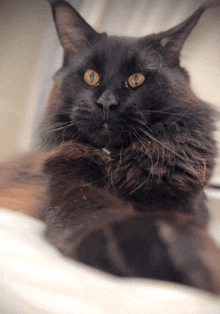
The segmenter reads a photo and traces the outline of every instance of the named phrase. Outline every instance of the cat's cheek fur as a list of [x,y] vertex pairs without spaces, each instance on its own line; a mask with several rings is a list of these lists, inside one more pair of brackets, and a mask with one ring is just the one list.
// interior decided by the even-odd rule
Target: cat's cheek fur
[[[192,149],[187,150],[187,146],[185,147],[181,145],[177,151],[175,144],[172,146],[165,142],[164,146],[157,146],[149,140],[148,142],[136,142],[122,152],[122,154],[117,156],[116,160],[109,164],[109,171],[110,171],[113,183],[117,186],[117,191],[124,191],[125,195],[131,193],[132,189],[142,190],[148,191],[162,184],[172,187],[176,190],[182,191],[193,195],[202,190],[209,180],[214,166],[214,160],[210,160],[208,155],[198,160],[197,152]],[[187,161],[187,155],[184,155],[185,152],[192,155]],[[137,181],[141,183],[139,189],[138,189],[138,185]]]

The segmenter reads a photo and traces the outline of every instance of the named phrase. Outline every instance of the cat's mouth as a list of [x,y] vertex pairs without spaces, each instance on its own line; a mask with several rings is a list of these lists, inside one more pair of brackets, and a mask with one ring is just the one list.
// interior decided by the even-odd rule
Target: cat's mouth
[[120,149],[123,147],[125,148],[131,144],[131,137],[125,135],[125,133],[121,131],[115,129],[109,124],[110,123],[104,122],[100,128],[95,130],[88,135],[88,139],[90,143],[91,144],[97,147],[103,148]]
[[102,124],[97,127],[93,127],[88,130],[89,129],[81,129],[81,138],[82,141],[99,148],[115,148],[121,146],[123,142],[123,138],[120,138],[120,133],[119,133],[107,122],[103,122]]
[[102,148],[121,149],[127,147],[131,144],[132,138],[132,134],[126,128],[122,122],[110,121],[112,120],[104,121],[99,121],[92,120],[94,121],[85,121],[88,123],[81,124],[81,122],[78,126],[78,132],[75,134],[77,141],[81,142],[86,143],[95,147]]
[[110,147],[115,146],[114,134],[109,125],[109,123],[105,122],[104,122],[101,127],[100,129],[95,132],[94,133],[94,138],[93,140],[95,145],[101,147]]

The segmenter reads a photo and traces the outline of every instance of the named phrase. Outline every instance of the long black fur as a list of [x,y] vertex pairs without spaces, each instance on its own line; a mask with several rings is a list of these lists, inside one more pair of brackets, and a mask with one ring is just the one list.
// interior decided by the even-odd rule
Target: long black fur
[[[47,208],[43,214],[47,225],[46,237],[65,255],[105,271],[121,276],[139,276],[172,281],[191,285],[213,292],[217,291],[210,273],[200,255],[205,246],[197,231],[204,232],[208,219],[208,214],[203,189],[208,183],[212,173],[216,151],[216,144],[213,138],[215,112],[210,106],[196,97],[190,87],[188,74],[180,65],[179,57],[184,42],[205,9],[218,3],[214,1],[202,6],[186,21],[166,32],[139,38],[124,38],[96,33],[67,2],[59,0],[51,2],[53,14],[60,40],[64,50],[64,59],[63,66],[54,77],[54,95],[48,104],[41,129],[42,148],[52,151],[43,169],[49,178]],[[95,70],[99,75],[99,83],[93,87],[84,81],[84,73],[89,69]],[[142,73],[146,79],[143,84],[135,88],[128,85],[128,78],[135,73]]]

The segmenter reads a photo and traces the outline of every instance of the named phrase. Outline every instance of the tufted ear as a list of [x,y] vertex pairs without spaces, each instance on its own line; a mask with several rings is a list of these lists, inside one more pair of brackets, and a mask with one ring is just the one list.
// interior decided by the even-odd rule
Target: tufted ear
[[85,48],[89,46],[96,38],[101,35],[95,31],[80,15],[68,2],[61,0],[47,0],[51,4],[53,16],[55,23],[58,35],[62,46],[64,50],[64,65],[71,58],[74,56],[76,51],[81,48]]
[[158,34],[160,43],[160,46],[168,50],[175,61],[178,62],[180,53],[181,50],[185,41],[203,13],[206,9],[217,6],[220,6],[220,0],[211,0],[209,1],[205,1],[190,17],[180,24],[176,26],[165,32]]

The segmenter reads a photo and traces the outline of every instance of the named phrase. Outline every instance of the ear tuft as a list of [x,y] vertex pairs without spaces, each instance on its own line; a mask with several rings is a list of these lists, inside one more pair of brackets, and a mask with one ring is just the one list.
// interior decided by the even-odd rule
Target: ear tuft
[[62,46],[64,50],[64,61],[67,61],[73,57],[78,49],[88,47],[99,34],[91,27],[89,25],[71,5],[67,2],[63,0],[48,0],[52,8],[53,16],[57,30],[58,35]]
[[163,33],[159,34],[160,42],[161,47],[162,47],[168,50],[175,61],[178,62],[180,53],[185,41],[195,26],[206,9],[217,6],[220,6],[220,0],[212,0],[208,1],[205,1],[190,17],[180,24],[167,31]]
[[206,1],[201,5],[201,9],[203,6],[204,10],[205,10],[212,7],[220,6],[220,0],[208,0],[210,1]]

